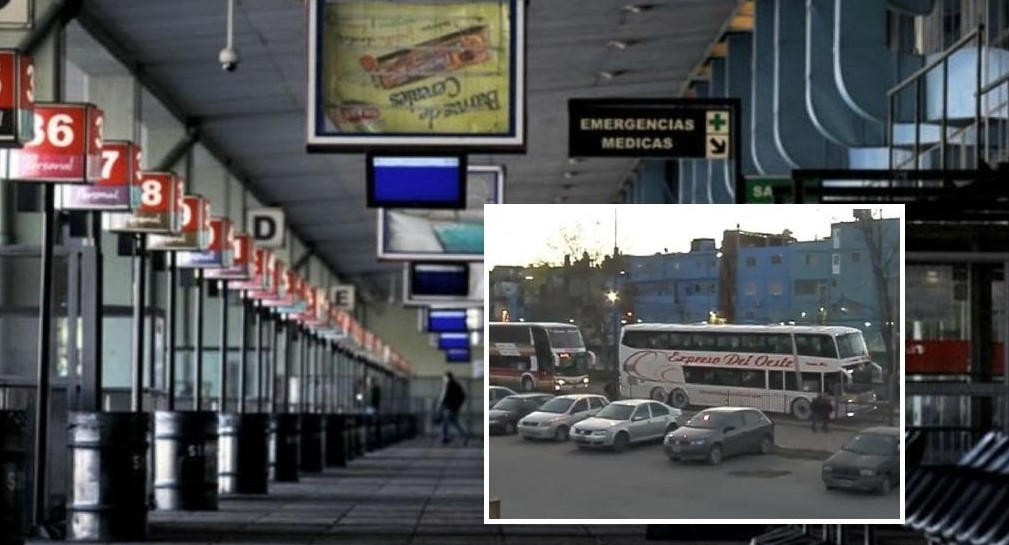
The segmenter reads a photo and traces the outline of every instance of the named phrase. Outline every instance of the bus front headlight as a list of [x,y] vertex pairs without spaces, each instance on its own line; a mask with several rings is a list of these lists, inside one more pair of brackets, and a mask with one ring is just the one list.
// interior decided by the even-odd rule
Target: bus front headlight
[[585,384],[587,384],[589,383],[589,379],[590,378],[586,377],[581,381]]

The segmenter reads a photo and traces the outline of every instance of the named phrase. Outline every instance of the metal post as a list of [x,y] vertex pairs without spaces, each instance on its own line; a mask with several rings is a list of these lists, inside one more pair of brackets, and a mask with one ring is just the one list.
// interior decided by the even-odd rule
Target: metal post
[[194,372],[194,401],[193,406],[195,411],[201,411],[203,370],[203,326],[204,304],[204,288],[202,275],[200,269],[195,269],[196,298],[195,313],[195,340],[194,353],[195,357]]
[[920,170],[920,159],[919,155],[920,151],[921,129],[920,117],[921,101],[921,81],[915,81],[915,105],[914,116],[915,136],[913,152],[914,170]]
[[277,413],[277,379],[280,375],[279,360],[279,344],[281,325],[279,319],[275,319],[274,322],[272,343],[271,344],[271,357],[272,369],[270,375],[270,413]]
[[93,363],[93,369],[91,374],[85,377],[85,381],[89,381],[93,383],[84,387],[85,397],[82,404],[82,410],[95,411],[102,411],[103,335],[104,298],[101,212],[91,212],[91,227],[90,238],[95,251],[94,274],[94,304],[90,314],[91,328],[91,335],[90,342],[93,347],[92,359]]
[[48,184],[43,187],[44,206],[42,220],[41,279],[39,299],[39,330],[35,427],[34,480],[33,524],[36,528],[41,527],[44,521],[47,492],[46,487],[46,463],[49,411],[51,348],[51,316],[53,293],[53,254],[55,242],[55,232],[54,187]]
[[299,366],[298,371],[299,378],[298,383],[299,396],[298,407],[298,412],[301,413],[307,412],[307,407],[306,398],[308,390],[306,383],[307,374],[306,371],[306,343],[307,339],[303,329],[299,331],[298,346],[298,362]]
[[264,383],[264,366],[263,341],[263,311],[257,304],[254,308],[254,312],[256,333],[256,339],[255,346],[257,366],[257,379],[256,383],[257,387],[257,408],[258,412],[265,412],[265,397],[266,389]]
[[241,299],[240,316],[240,340],[239,347],[240,353],[238,399],[238,412],[243,415],[245,411],[248,355],[247,350],[248,322],[248,312],[247,314],[248,301]]
[[940,152],[941,156],[939,165],[941,170],[946,168],[946,145],[948,125],[947,116],[948,118],[948,59],[944,59],[942,63],[942,116],[940,122],[941,123]]
[[166,333],[166,346],[167,350],[166,363],[166,377],[167,411],[175,411],[175,377],[176,355],[176,328],[177,306],[177,278],[176,257],[174,252],[167,252],[166,257],[168,269],[167,282],[167,292],[166,312],[167,316]]
[[983,79],[982,75],[984,51],[983,44],[983,39],[985,27],[983,23],[978,25],[977,38],[976,81],[975,104],[975,168],[980,168],[982,162],[981,131],[982,106],[982,98],[980,92],[983,86]]
[[[1002,354],[1003,360],[1003,383],[1005,387],[1000,400],[1002,404],[1002,425],[1003,431],[1009,433],[1009,371],[1009,339],[1009,313],[1003,311],[1002,316],[1002,322],[999,326],[1003,332]],[[1009,260],[1003,264],[1003,301],[1009,301]]]
[[144,353],[144,321],[146,286],[146,237],[138,233],[135,237],[135,252],[133,258],[134,271],[133,316],[133,370],[131,396],[131,411],[136,412],[143,412],[142,400]]
[[227,299],[228,287],[227,279],[220,282],[220,337],[219,384],[220,388],[218,412],[226,412],[227,400],[227,378],[228,334],[228,303]]

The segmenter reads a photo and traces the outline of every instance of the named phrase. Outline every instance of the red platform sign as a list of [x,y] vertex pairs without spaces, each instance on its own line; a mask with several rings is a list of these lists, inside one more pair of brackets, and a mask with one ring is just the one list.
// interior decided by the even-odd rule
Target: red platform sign
[[59,186],[58,203],[60,208],[66,210],[131,210],[134,198],[133,193],[141,190],[141,149],[130,141],[104,141],[102,149],[102,173],[101,178],[96,185]]
[[31,57],[14,50],[0,50],[0,147],[19,147],[32,140],[34,136],[33,112],[34,108],[34,69]]
[[[217,269],[210,269],[205,272],[205,278],[248,281],[253,279],[253,250],[252,237],[245,233],[239,233],[234,236],[232,247],[232,267]],[[241,290],[248,289],[237,283],[229,285],[232,289]]]
[[18,181],[75,184],[99,182],[102,176],[102,151],[103,145],[102,126],[103,112],[92,104],[71,104],[37,103],[34,110],[34,138],[21,149],[10,150],[7,178]]
[[178,233],[181,227],[184,182],[173,172],[142,172],[139,191],[135,192],[137,196],[133,204],[133,213],[121,213],[103,214],[106,222],[106,229],[111,231],[149,233]]
[[211,234],[209,219],[210,202],[205,198],[198,195],[185,195],[182,201],[181,228],[177,234],[167,235],[150,235],[148,239],[148,249],[158,251],[199,251],[204,250],[208,247]]
[[[231,220],[223,218],[212,218],[208,217],[210,236],[205,250],[181,252],[178,255],[178,266],[184,268],[227,268],[232,266],[232,248],[234,233]],[[206,203],[206,213],[209,214],[209,203]]]

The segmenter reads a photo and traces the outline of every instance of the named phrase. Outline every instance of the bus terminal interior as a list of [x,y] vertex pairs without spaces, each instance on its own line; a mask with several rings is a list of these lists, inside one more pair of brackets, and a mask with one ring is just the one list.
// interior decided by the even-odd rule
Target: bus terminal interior
[[[583,524],[495,524],[484,494],[482,295],[447,302],[466,309],[470,349],[461,365],[450,362],[418,325],[418,307],[405,304],[404,260],[382,258],[375,209],[368,206],[364,154],[308,150],[310,11],[324,6],[381,4],[339,0],[0,0],[0,135],[0,275],[0,545],[53,542],[358,544],[533,543],[614,545],[644,542],[875,545],[1009,543],[1009,400],[1009,235],[1009,204],[1001,184],[1009,158],[1009,6],[1002,0],[438,0],[419,4],[524,7],[515,42],[522,44],[522,152],[479,144],[469,161],[507,168],[506,203],[691,203],[905,202],[905,525],[872,525],[826,521],[707,525]],[[717,132],[714,157],[573,157],[564,146],[568,99],[713,100],[733,107],[732,147]],[[127,193],[98,192],[90,197],[147,206],[149,217],[75,204],[67,176],[79,182],[122,177]],[[438,418],[445,371],[452,371],[468,395],[458,417],[471,436],[443,444]],[[52,156],[74,156],[56,172],[25,174],[36,164],[16,159],[19,150],[41,146]],[[450,106],[453,112],[498,109],[494,90]],[[177,238],[155,243],[143,221],[170,223]],[[370,109],[353,104],[340,112],[371,130]],[[100,172],[106,150],[124,160],[115,171]],[[378,72],[368,85],[395,88],[395,76]],[[239,273],[214,271],[244,253]],[[389,59],[357,58],[366,69]],[[463,257],[481,276],[480,257]]]

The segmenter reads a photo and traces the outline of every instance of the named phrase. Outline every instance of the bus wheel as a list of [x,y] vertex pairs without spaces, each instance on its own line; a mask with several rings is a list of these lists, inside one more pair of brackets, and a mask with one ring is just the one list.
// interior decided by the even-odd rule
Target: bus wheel
[[689,398],[687,394],[684,390],[677,388],[672,391],[669,396],[669,404],[678,409],[684,409],[688,407],[689,403]]
[[650,396],[652,400],[662,402],[666,402],[666,395],[664,390],[660,387],[655,387],[651,392]]
[[800,420],[809,420],[811,417],[811,408],[809,400],[802,398],[798,398],[792,402],[791,412],[794,417]]
[[523,377],[521,383],[521,389],[525,392],[533,392],[533,381],[528,377]]

